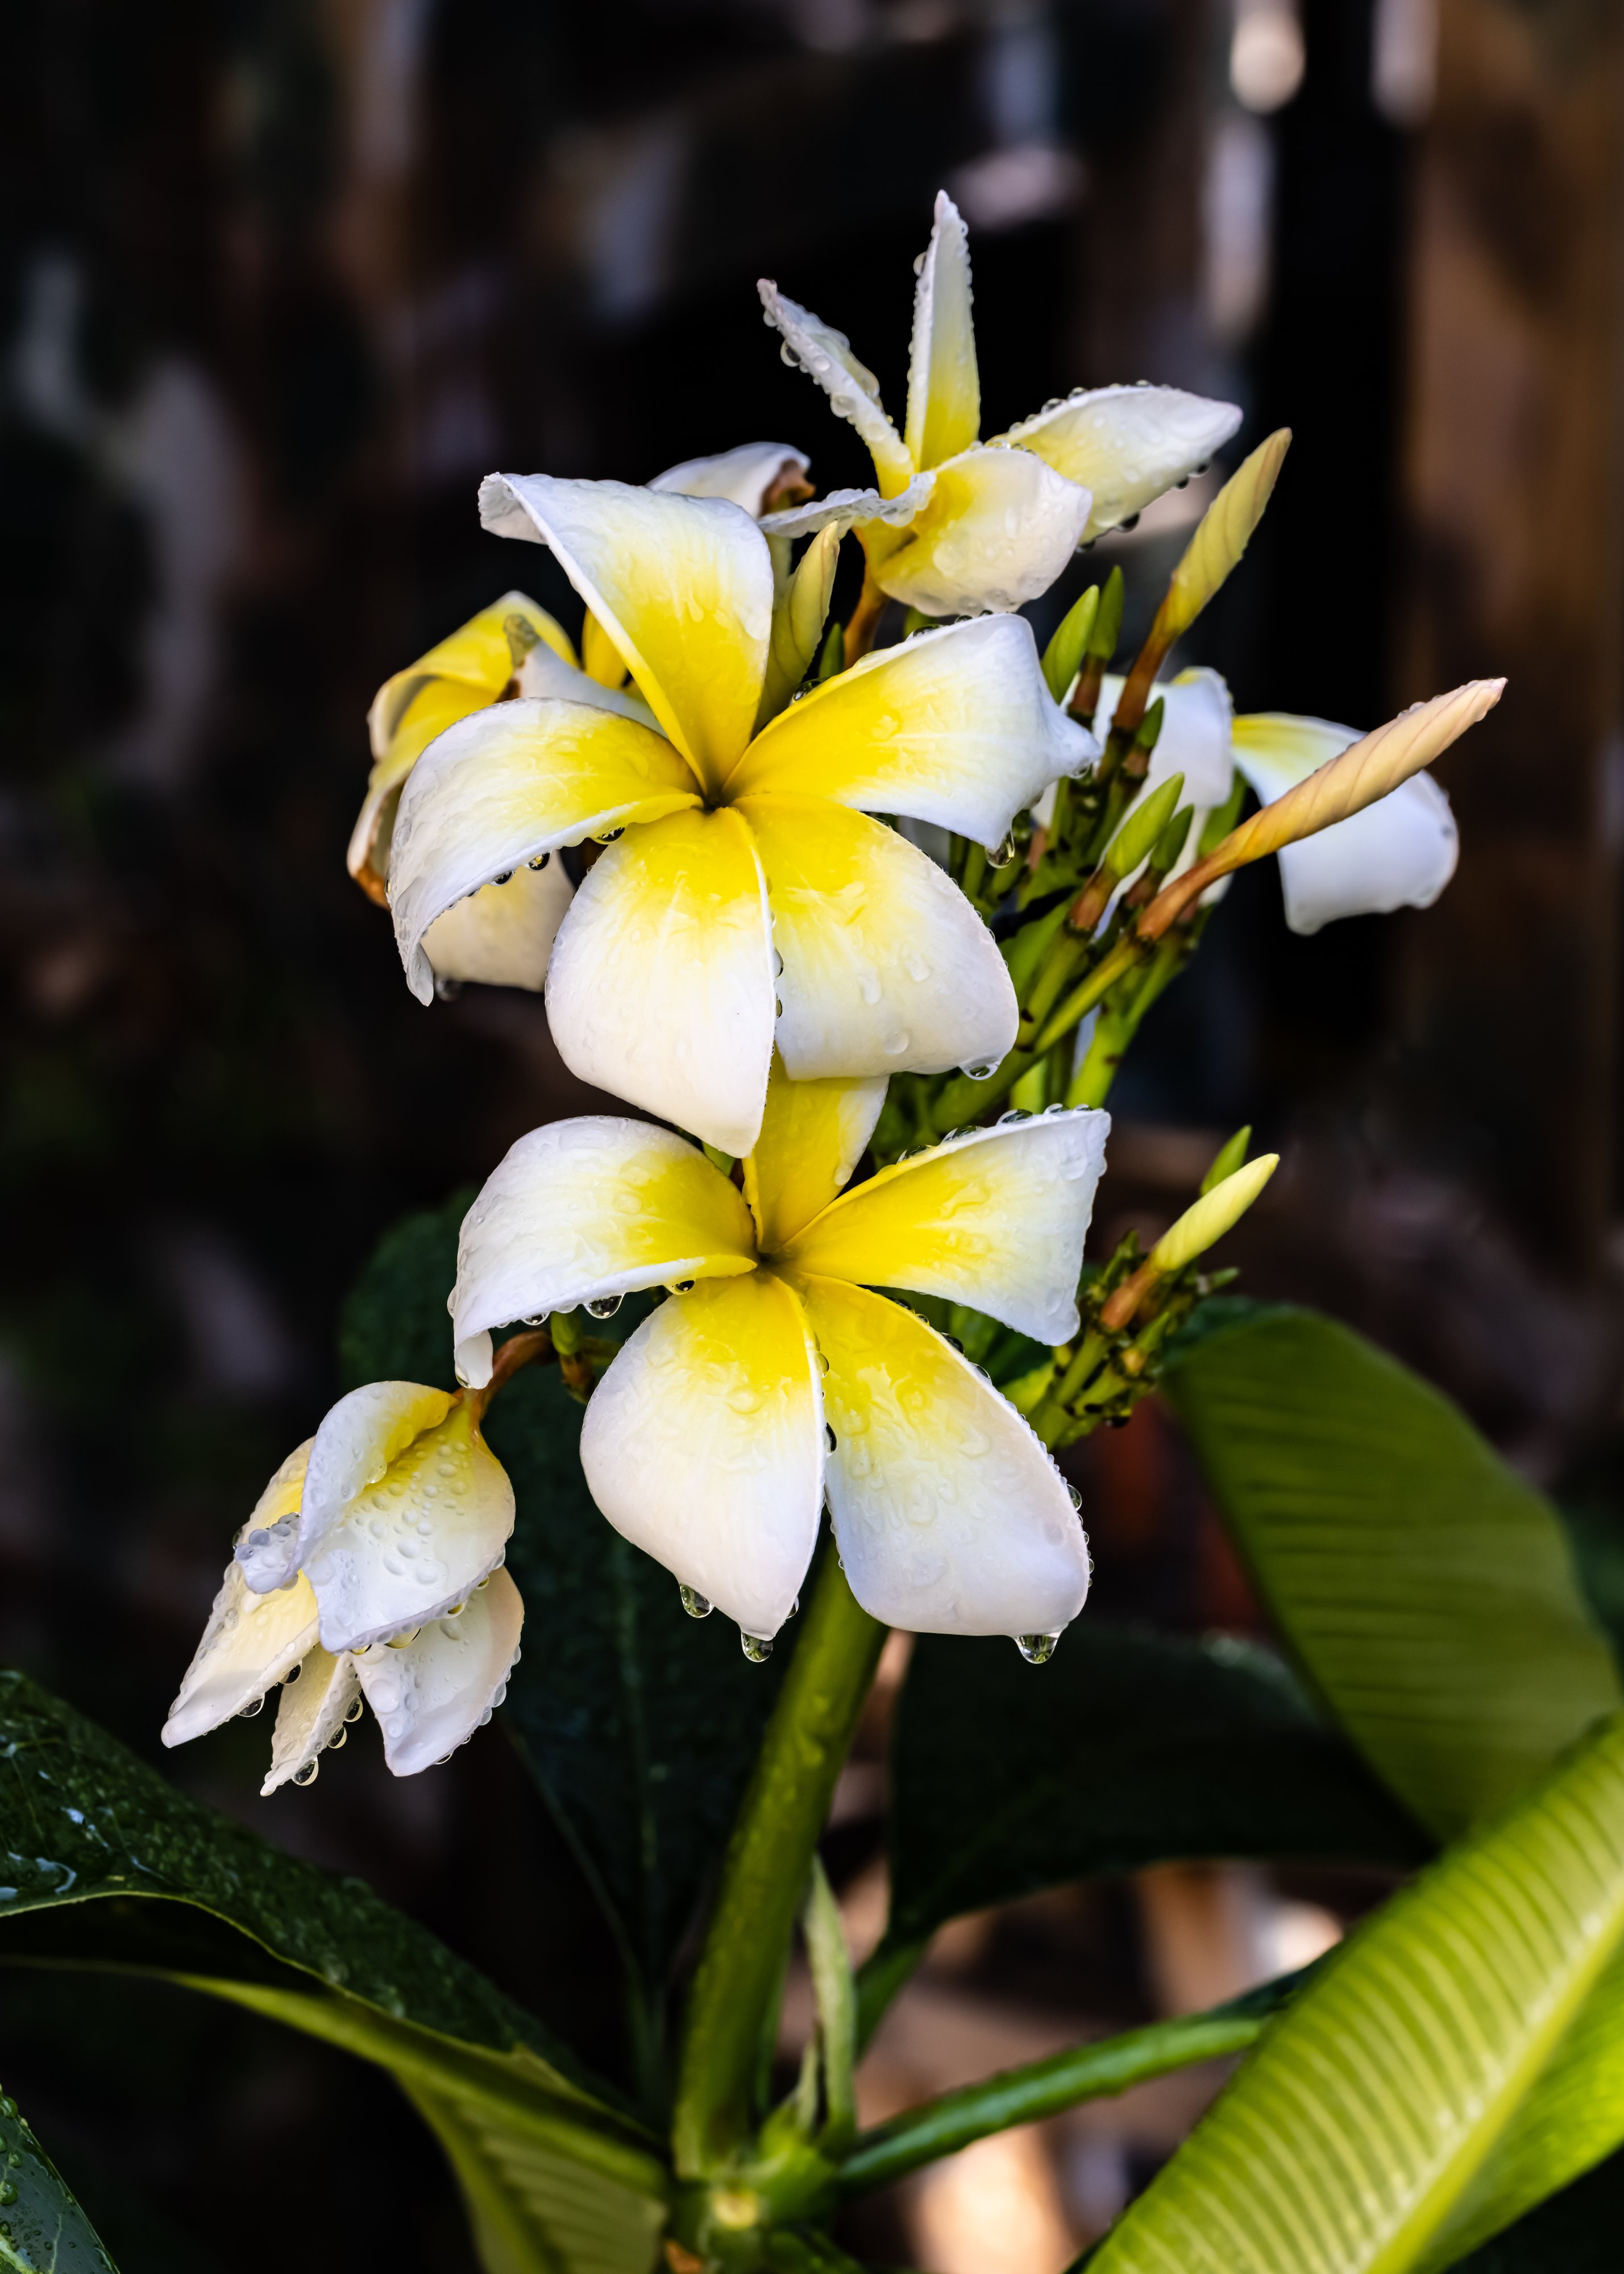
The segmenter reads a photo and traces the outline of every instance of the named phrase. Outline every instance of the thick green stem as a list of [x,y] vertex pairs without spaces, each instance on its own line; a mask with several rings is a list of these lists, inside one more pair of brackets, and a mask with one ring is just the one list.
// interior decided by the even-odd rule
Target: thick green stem
[[798,1642],[726,1852],[720,1886],[689,1996],[681,2050],[673,2135],[678,2172],[690,2180],[717,2172],[748,2142],[753,2129],[751,2092],[760,2029],[803,1894],[810,1863],[887,1631],[856,1603],[831,1544],[825,1551]]
[[1257,2039],[1271,2014],[1297,1988],[1301,1977],[1293,1974],[1203,2014],[1150,2024],[1111,2039],[1087,2044],[943,2096],[863,2134],[839,2167],[838,2186],[846,2195],[879,2187],[997,2131],[1053,2115],[1088,2099],[1120,2093],[1131,2086],[1209,2059],[1245,2050]]

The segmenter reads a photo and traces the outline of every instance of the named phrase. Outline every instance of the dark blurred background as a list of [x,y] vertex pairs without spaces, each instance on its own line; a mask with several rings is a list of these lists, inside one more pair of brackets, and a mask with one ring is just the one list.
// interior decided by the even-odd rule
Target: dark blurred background
[[[1223,668],[1242,706],[1298,708],[1363,726],[1469,674],[1509,671],[1507,702],[1443,767],[1463,831],[1462,871],[1435,911],[1289,935],[1272,867],[1240,882],[1123,1077],[1101,1231],[1168,1221],[1230,1126],[1249,1118],[1288,1164],[1237,1250],[1251,1290],[1322,1303],[1442,1382],[1540,1480],[1604,1489],[1613,1466],[1621,1320],[1617,1000],[1624,267],[1624,25],[1608,0],[18,0],[0,93],[0,694],[6,1047],[4,1305],[0,1362],[0,1649],[148,1755],[242,1515],[335,1392],[336,1306],[384,1227],[481,1178],[519,1132],[583,1099],[552,1053],[539,998],[479,989],[425,1012],[405,992],[386,923],[343,874],[375,685],[512,584],[577,620],[548,555],[480,532],[475,486],[493,467],[644,480],[674,460],[764,437],[803,447],[823,486],[861,478],[861,448],[762,327],[753,282],[764,271],[848,333],[901,412],[914,259],[944,183],[971,222],[988,433],[1081,382],[1168,380],[1244,404],[1232,459],[1281,422],[1297,438],[1262,537],[1184,656]],[[379,2233],[402,2271],[469,2265],[448,2180],[387,2087],[334,2055],[172,1992],[0,1976],[0,2067],[89,2200],[127,2274],[258,2274],[320,2237]],[[493,1728],[445,1770],[396,1786],[362,1745],[313,1793],[255,1799],[264,1723],[198,1745],[169,1772],[304,1854],[365,1873],[613,2065],[601,2017],[605,1947],[572,1864]],[[1177,1875],[1034,1908],[944,1946],[871,2106],[1049,2046],[1056,2012],[1109,2021],[1207,1999],[1331,1936],[1370,1891]],[[1192,2112],[1174,2093],[1144,2116],[984,2145],[896,2211],[904,2246],[944,2274],[1048,2274],[1155,2165]],[[1170,1431],[1154,1408],[1083,1463],[1102,1605],[1191,1630],[1256,1619]],[[1119,558],[1142,622],[1208,490],[1175,496],[1088,559],[1037,618]],[[842,1803],[873,1834],[881,1784],[868,1761]],[[854,1934],[881,1900],[858,1846],[849,1876]]]

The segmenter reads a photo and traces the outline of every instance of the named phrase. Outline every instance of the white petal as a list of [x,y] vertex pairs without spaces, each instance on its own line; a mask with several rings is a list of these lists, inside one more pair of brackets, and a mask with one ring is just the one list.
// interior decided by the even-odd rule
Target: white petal
[[506,1472],[482,1441],[465,1405],[458,1405],[440,1426],[425,1432],[392,1462],[383,1480],[360,1491],[304,1557],[304,1570],[320,1605],[322,1645],[331,1652],[357,1651],[441,1615],[468,1596],[500,1561],[514,1523],[514,1495]]
[[736,1156],[750,1151],[758,1132],[771,1053],[775,1000],[769,907],[749,832],[736,814],[725,810],[675,814],[649,827],[628,829],[587,874],[555,942],[545,987],[551,1027],[561,1057],[574,1073]]
[[365,1384],[340,1399],[326,1415],[311,1445],[304,1488],[297,1555],[301,1567],[324,1535],[365,1489],[384,1479],[390,1465],[424,1434],[442,1423],[454,1403],[451,1394],[425,1385],[399,1380]]
[[574,889],[561,859],[546,854],[539,870],[528,862],[447,908],[423,934],[422,947],[438,979],[541,990],[554,937],[570,903]]
[[342,1728],[359,1692],[356,1660],[347,1653],[336,1657],[317,1645],[305,1653],[297,1676],[282,1687],[273,1736],[271,1766],[260,1790],[264,1797],[297,1776],[327,1747]]
[[789,1615],[815,1547],[823,1492],[824,1440],[817,1365],[799,1302],[787,1287],[767,1273],[707,1283],[662,1304],[628,1341],[589,1402],[580,1442],[583,1465],[594,1500],[615,1528],[738,1623],[745,1633],[770,1638]]
[[202,1639],[182,1683],[162,1734],[166,1746],[174,1746],[206,1733],[259,1700],[318,1641],[318,1615],[314,1594],[303,1577],[284,1589],[264,1594],[252,1593],[236,1561],[229,1564]]
[[808,1279],[804,1299],[827,1371],[824,1405],[837,1442],[828,1463],[828,1495],[841,1556],[854,1595],[874,1616],[908,1630],[971,1635],[1057,1633],[1080,1609],[1090,1577],[1087,1547],[1068,1488],[1048,1452],[1018,1412],[944,1339],[888,1298],[834,1280]]
[[737,807],[755,835],[767,885],[779,957],[778,1048],[793,1081],[935,1071],[1000,1059],[1015,1042],[1019,1013],[1008,970],[990,932],[951,878],[898,832],[827,798],[770,797],[746,799]]
[[971,266],[964,222],[946,192],[937,192],[930,243],[919,265],[912,335],[905,443],[915,465],[931,468],[975,443],[980,427],[980,388],[972,312]]
[[929,501],[896,540],[876,531],[868,546],[873,572],[884,592],[934,618],[1011,611],[1042,594],[1067,566],[1080,542],[1090,513],[1091,493],[1026,451],[977,447],[936,465],[935,486]]
[[315,1439],[305,1440],[285,1459],[262,1493],[238,1540],[234,1557],[252,1593],[268,1593],[289,1585],[297,1572],[298,1521],[307,1469]]
[[805,454],[790,446],[764,442],[741,445],[726,452],[682,462],[658,475],[647,486],[653,490],[696,497],[713,497],[726,499],[760,520],[766,494],[785,478],[804,476],[809,463]]
[[[1229,794],[1236,758],[1231,750],[1232,705],[1227,684],[1216,671],[1203,667],[1184,671],[1169,682],[1158,682],[1151,690],[1150,702],[1163,701],[1163,721],[1146,779],[1147,793],[1160,787],[1177,772],[1184,774],[1183,802],[1205,811],[1223,802]],[[1102,682],[1099,713],[1101,734],[1113,719],[1124,683],[1122,677],[1109,674]]]
[[1141,385],[1079,390],[1009,431],[1001,440],[1034,453],[1094,492],[1093,510],[1084,536],[1087,541],[1130,519],[1171,486],[1201,469],[1241,425],[1241,409],[1171,388]]
[[511,1668],[517,1659],[524,1608],[517,1588],[505,1570],[497,1570],[471,1595],[460,1614],[432,1621],[410,1643],[376,1645],[356,1662],[361,1686],[382,1730],[387,1765],[398,1776],[410,1775],[438,1763],[462,1744],[503,1700]]
[[914,477],[904,489],[888,499],[874,489],[845,489],[833,492],[823,498],[765,517],[760,525],[770,537],[790,539],[814,534],[829,525],[839,523],[844,531],[876,523],[895,526],[906,526],[926,504],[935,489],[935,473],[924,472]]
[[1068,1341],[1078,1332],[1077,1292],[1094,1195],[1103,1168],[1110,1117],[1096,1109],[1072,1109],[969,1132],[886,1169],[833,1202],[786,1245],[781,1256],[787,1269],[868,1285],[897,1287],[974,1306],[1039,1341],[1054,1345]]
[[783,335],[786,360],[799,365],[825,390],[837,414],[850,421],[870,451],[883,490],[891,495],[905,488],[915,470],[906,447],[878,402],[878,380],[853,354],[847,337],[783,294],[767,279],[758,284],[767,322]]
[[609,687],[577,668],[540,642],[527,655],[517,676],[521,698],[550,698],[579,702],[627,718],[658,732],[659,725],[650,706],[629,686]]
[[748,1209],[739,1192],[697,1149],[673,1133],[643,1122],[594,1115],[549,1124],[519,1139],[487,1181],[462,1222],[452,1308],[459,1364],[477,1387],[490,1380],[488,1358],[480,1367],[477,1341],[488,1329],[671,1282],[747,1272],[755,1268],[755,1231]]

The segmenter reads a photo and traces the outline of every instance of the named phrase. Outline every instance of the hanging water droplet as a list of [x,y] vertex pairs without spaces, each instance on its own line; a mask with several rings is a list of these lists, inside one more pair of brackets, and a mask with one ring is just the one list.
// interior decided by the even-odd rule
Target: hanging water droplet
[[348,1730],[342,1723],[328,1743],[327,1750],[335,1751],[342,1748],[347,1741]]
[[365,1709],[365,1700],[357,1698],[351,1704],[345,1713],[344,1720],[347,1724],[353,1724],[360,1719]]
[[1017,849],[1012,832],[1006,834],[996,847],[986,848],[987,859],[989,866],[997,870],[1011,864],[1016,857]]
[[672,1289],[674,1293],[682,1294],[691,1291],[696,1283],[692,1278],[674,1283]]
[[548,864],[551,856],[548,851],[530,859],[527,866],[533,871],[538,872],[545,870]]
[[1013,1638],[1021,1655],[1029,1664],[1041,1665],[1047,1663],[1053,1655],[1059,1638],[1059,1632],[1020,1634]]
[[1068,1484],[1067,1489],[1074,1512],[1080,1513],[1083,1503],[1082,1493],[1073,1485]]
[[548,1314],[524,1315],[521,1322],[527,1327],[537,1328],[543,1326],[546,1323]]
[[614,842],[624,834],[624,827],[614,827],[598,835],[595,840],[598,844],[605,846]]
[[710,1615],[713,1608],[711,1601],[685,1583],[679,1586],[683,1610],[692,1618],[702,1619]]
[[298,1681],[303,1670],[302,1662],[298,1662],[291,1668],[283,1678],[284,1684],[290,1685]]
[[441,975],[435,975],[434,990],[437,999],[445,1002],[455,1001],[462,992],[463,983],[460,980]]
[[772,1638],[757,1637],[746,1633],[741,1630],[741,1640],[743,1655],[753,1663],[763,1663],[771,1657],[773,1648]]
[[303,1788],[313,1783],[319,1774],[320,1764],[319,1760],[312,1758],[304,1763],[294,1773],[291,1781],[295,1785]]
[[587,1301],[586,1307],[591,1317],[602,1320],[613,1316],[621,1306],[624,1299],[623,1294],[617,1294],[591,1299]]
[[801,1606],[801,1600],[798,1593],[792,1602],[789,1612],[788,1616],[793,1617],[798,1615]]
[[262,1695],[248,1703],[239,1710],[237,1718],[253,1718],[262,1711],[266,1699]]
[[837,1450],[838,1441],[832,1426],[825,1423],[825,1436],[827,1449],[831,1454]]
[[973,1081],[981,1081],[990,1079],[997,1070],[999,1060],[993,1059],[977,1061],[965,1065],[961,1070],[967,1078]]
[[495,876],[492,881],[495,885],[501,886],[511,881],[514,872],[511,870],[501,872]]

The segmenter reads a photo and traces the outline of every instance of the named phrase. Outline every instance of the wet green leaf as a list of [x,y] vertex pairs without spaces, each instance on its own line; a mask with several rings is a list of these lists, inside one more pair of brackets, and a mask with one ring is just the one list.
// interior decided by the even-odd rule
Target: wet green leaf
[[0,2091],[0,2269],[10,2274],[117,2274],[82,2209],[33,2133],[13,2098]]

